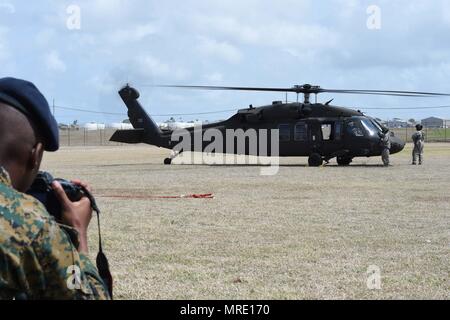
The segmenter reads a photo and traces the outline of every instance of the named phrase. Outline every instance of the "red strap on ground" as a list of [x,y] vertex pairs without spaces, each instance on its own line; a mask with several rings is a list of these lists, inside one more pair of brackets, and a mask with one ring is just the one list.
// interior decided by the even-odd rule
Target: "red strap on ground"
[[125,195],[101,195],[100,197],[108,198],[125,199],[189,199],[187,198],[196,199],[214,199],[214,195],[210,193],[211,194],[193,194],[189,195],[169,196],[141,196],[137,195],[133,196]]

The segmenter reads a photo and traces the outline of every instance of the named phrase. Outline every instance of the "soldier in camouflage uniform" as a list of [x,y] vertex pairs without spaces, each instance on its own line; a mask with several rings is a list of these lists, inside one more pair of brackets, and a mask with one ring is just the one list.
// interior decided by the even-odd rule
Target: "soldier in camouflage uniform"
[[423,160],[424,146],[425,136],[422,130],[423,130],[423,126],[419,124],[416,126],[417,132],[413,134],[412,139],[414,143],[414,148],[412,154],[412,165],[416,165],[417,163],[417,157],[419,160],[419,165],[423,165]]
[[[63,209],[63,225],[56,221],[36,199],[22,193],[28,189],[36,176],[41,162],[43,151],[56,151],[59,146],[57,124],[50,112],[47,101],[33,84],[17,79],[5,78],[0,80],[0,299],[109,299],[109,294],[96,268],[88,257],[87,229],[92,215],[89,199],[84,198],[78,203],[71,203],[59,183],[54,183],[53,187]],[[70,240],[69,231],[78,235],[79,243],[78,249]],[[79,181],[73,183],[89,187]]]
[[380,135],[381,140],[380,142],[382,149],[382,159],[384,166],[389,166],[390,164],[390,150],[391,146],[390,135],[390,131],[388,131],[381,134]]

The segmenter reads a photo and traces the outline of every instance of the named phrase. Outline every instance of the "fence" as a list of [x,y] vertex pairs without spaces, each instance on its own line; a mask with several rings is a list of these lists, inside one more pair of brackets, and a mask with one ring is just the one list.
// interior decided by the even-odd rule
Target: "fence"
[[108,141],[116,130],[114,129],[96,130],[94,131],[83,128],[78,129],[70,128],[71,129],[60,130],[60,145],[63,146],[114,146],[121,145],[121,143],[114,142]]
[[[450,142],[450,121],[445,121],[443,128],[430,128],[424,127],[423,131],[425,135],[425,142]],[[395,133],[396,136],[407,142],[412,142],[412,136],[416,131],[415,127],[408,127],[406,128],[394,128],[390,129]]]

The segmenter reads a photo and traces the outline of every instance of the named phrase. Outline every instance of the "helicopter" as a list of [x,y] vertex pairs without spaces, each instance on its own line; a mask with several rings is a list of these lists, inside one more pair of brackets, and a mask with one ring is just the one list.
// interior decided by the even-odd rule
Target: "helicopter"
[[[265,156],[292,157],[308,157],[308,166],[317,167],[335,158],[339,166],[349,166],[354,158],[381,156],[383,149],[381,141],[386,135],[390,135],[391,146],[390,154],[401,153],[406,143],[375,119],[359,111],[348,108],[330,105],[333,100],[323,103],[317,103],[317,95],[323,93],[400,96],[405,97],[426,97],[449,96],[450,94],[425,92],[380,90],[346,90],[326,89],[308,84],[284,88],[236,87],[210,86],[159,85],[155,87],[187,89],[274,92],[297,93],[297,102],[274,101],[271,105],[241,109],[227,120],[208,124],[201,127],[192,127],[184,130],[184,138],[188,138],[188,147],[179,149],[173,140],[174,131],[160,129],[138,101],[140,94],[137,89],[127,85],[120,90],[119,94],[128,109],[128,115],[134,130],[118,130],[111,137],[111,141],[130,144],[143,143],[173,150],[172,155],[164,160],[164,164],[170,165],[173,159],[183,152],[190,151],[214,153],[208,146],[213,139],[207,139],[199,144],[194,144],[194,136],[200,131],[201,135],[210,130],[226,135],[227,131],[240,130],[245,132],[249,130],[277,132],[276,141],[272,138],[262,142],[265,150],[270,149],[271,145],[277,144],[277,151],[263,154]],[[244,146],[240,148],[235,145],[230,148],[221,148],[220,153],[260,156],[261,139],[257,143],[259,147],[251,147],[249,139],[244,139]],[[299,94],[303,94],[303,102],[299,102]],[[311,103],[311,95],[315,95],[316,101]],[[228,140],[221,139],[220,144],[226,144]],[[257,134],[259,139],[263,134]]]

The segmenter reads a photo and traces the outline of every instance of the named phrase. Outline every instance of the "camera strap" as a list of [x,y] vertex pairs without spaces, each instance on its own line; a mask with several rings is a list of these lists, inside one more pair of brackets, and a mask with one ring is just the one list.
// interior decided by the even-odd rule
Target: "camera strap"
[[107,287],[111,300],[113,297],[113,279],[111,274],[108,260],[106,256],[103,251],[102,244],[101,232],[100,215],[100,210],[97,205],[95,199],[91,193],[83,187],[84,194],[90,199],[92,209],[96,212],[97,216],[98,225],[99,241],[99,251],[96,259],[96,263],[99,274],[103,281]]
[[99,251],[96,260],[97,269],[98,269],[100,277],[101,277],[108,289],[111,299],[113,298],[113,279],[111,274],[108,260],[106,256],[103,251],[102,244],[101,234],[100,219],[100,212],[97,207],[97,210],[93,209],[97,214],[98,227],[99,237]]

